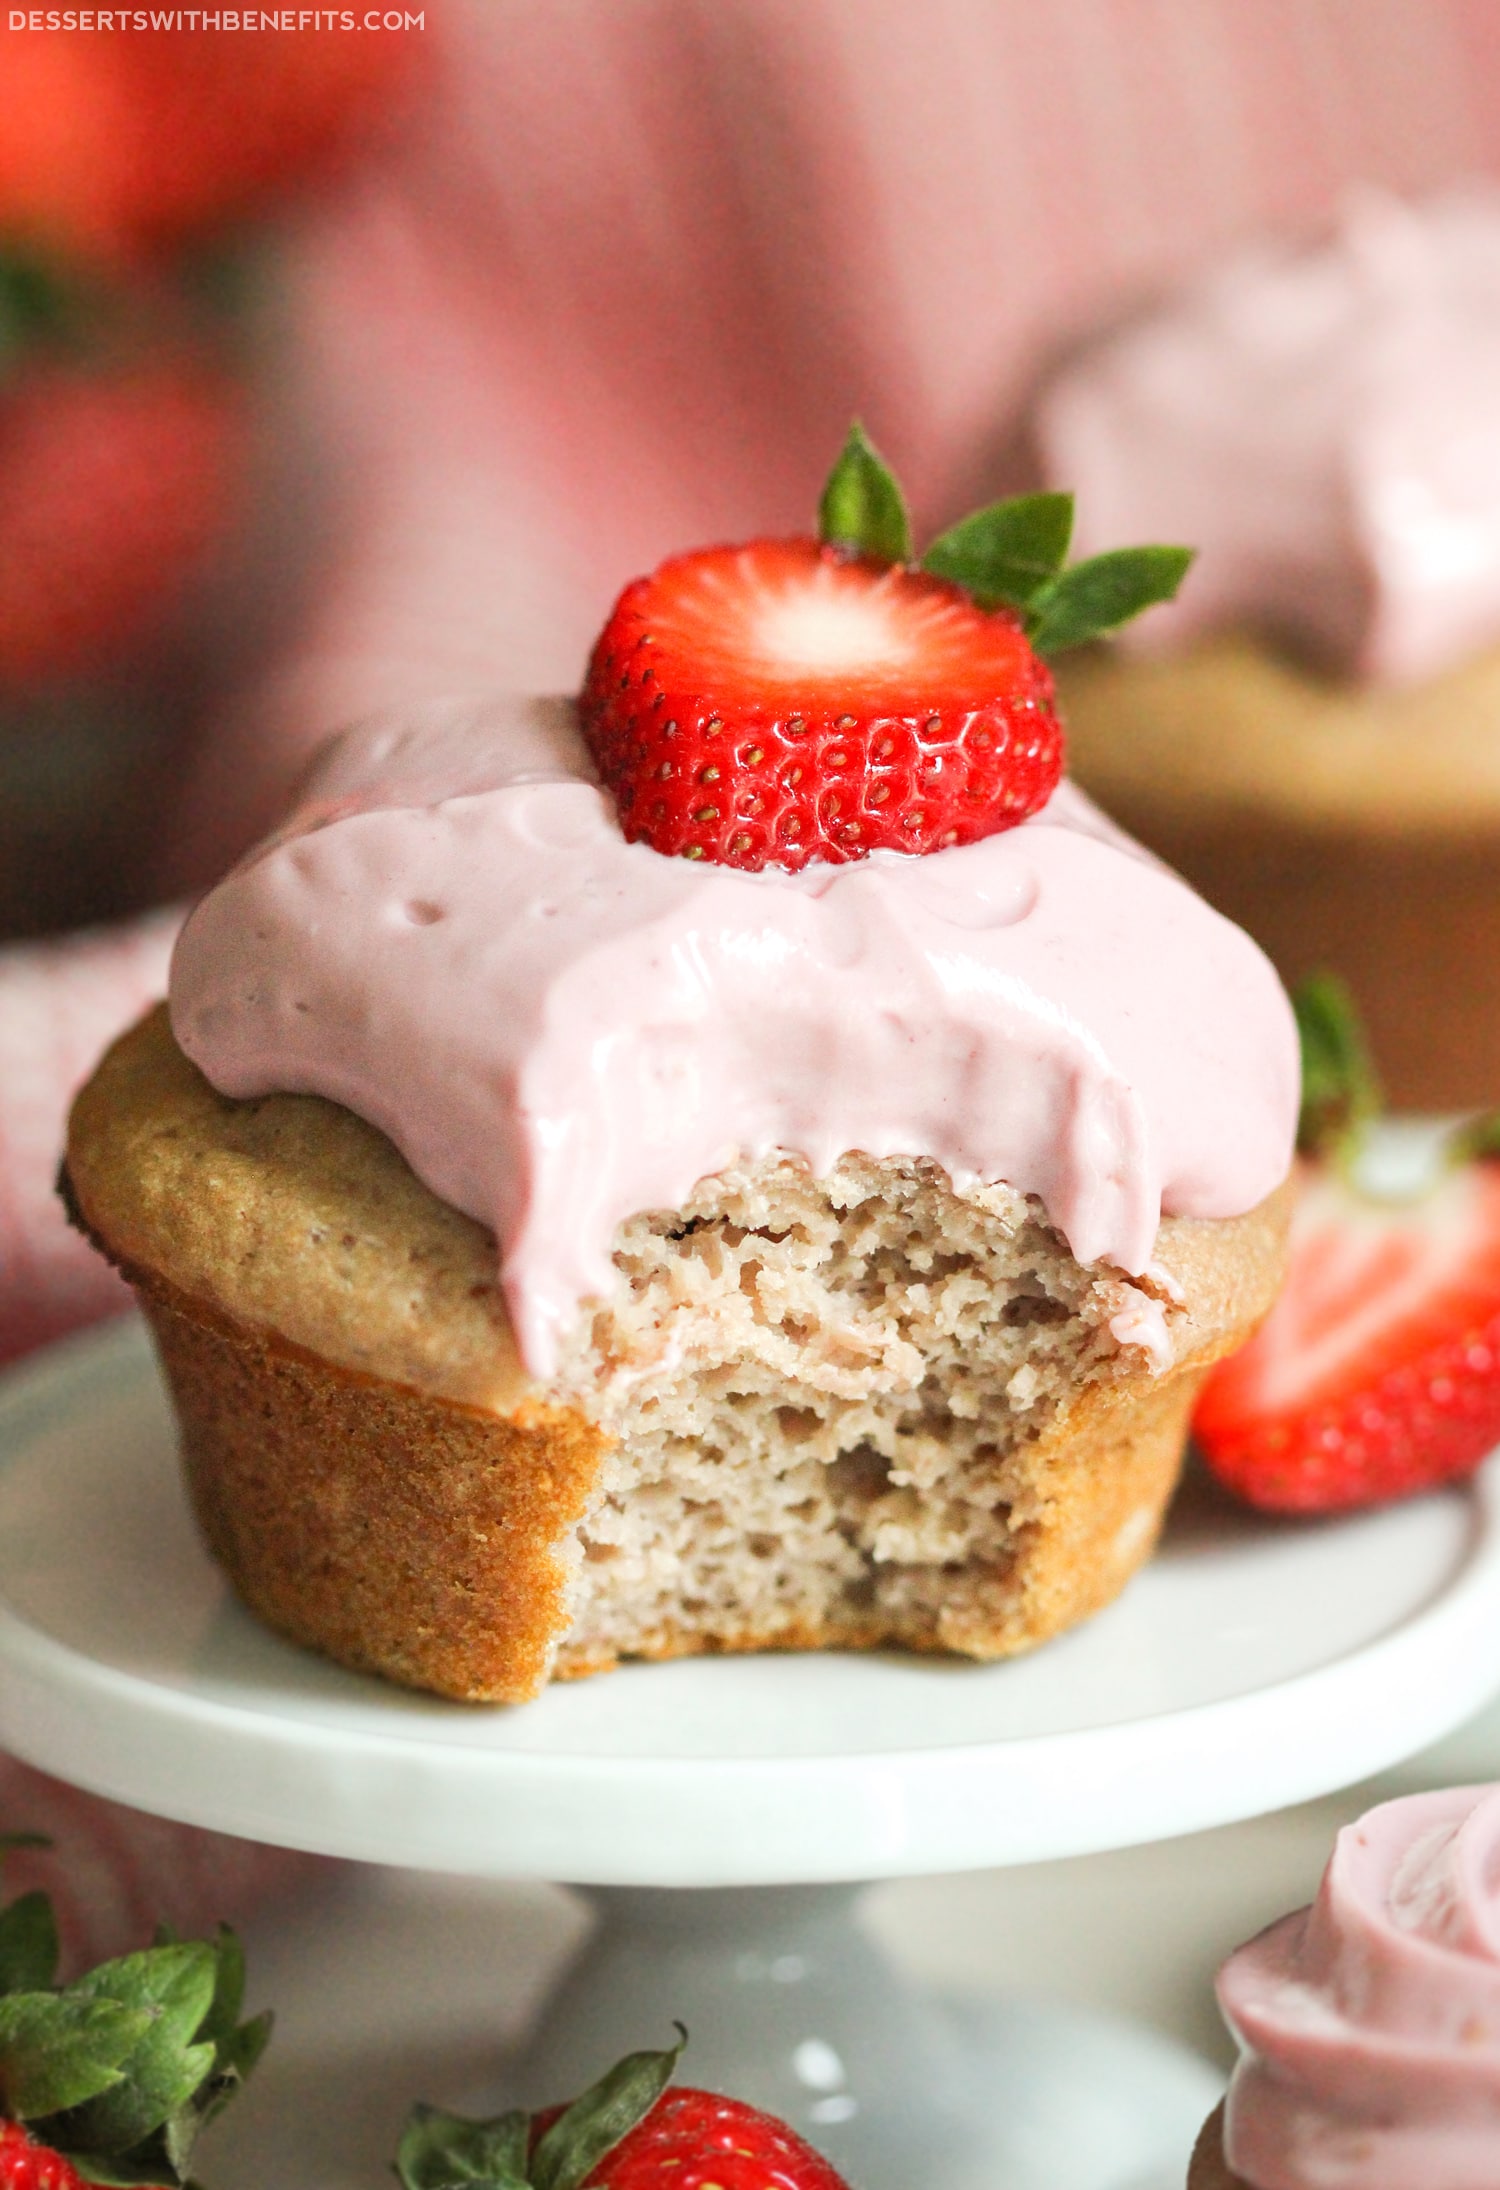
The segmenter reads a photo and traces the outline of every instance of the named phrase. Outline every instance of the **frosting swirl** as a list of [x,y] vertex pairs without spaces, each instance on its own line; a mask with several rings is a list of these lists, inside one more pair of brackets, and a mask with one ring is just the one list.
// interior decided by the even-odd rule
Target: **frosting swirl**
[[1225,2149],[1229,2165],[1257,2190],[1493,2190],[1500,2177],[1500,1788],[1464,1788],[1404,1798],[1379,1806],[1340,1834],[1314,1905],[1282,1920],[1232,1956],[1219,1976],[1219,2002],[1243,2050],[1227,2103]]
[[1125,632],[1124,644],[1152,651],[1218,625],[1272,628],[1361,677],[1398,682],[1432,675],[1500,637],[1500,193],[1475,186],[1414,207],[1370,190],[1351,201],[1336,235],[1311,251],[1263,246],[1239,256],[1080,357],[1044,394],[1036,422],[1049,476],[1079,492],[1080,543],[1091,552],[1143,537],[1196,541],[1200,558],[1178,602]]
[[844,1152],[933,1157],[959,1186],[1002,1180],[1040,1197],[1079,1259],[1144,1271],[1162,1214],[1236,1216],[1270,1193],[1288,1169],[1297,1105],[1297,1039],[1281,987],[1258,948],[1064,786],[1031,822],[968,847],[744,874],[627,845],[563,701],[440,706],[414,722],[368,726],[331,749],[286,828],[214,890],[188,919],[173,964],[170,1011],[181,1048],[231,1097],[310,1091],[344,1104],[387,1132],[431,1190],[494,1229],[516,1338],[531,1374],[547,1380],[582,1303],[609,1290],[615,1228],[638,1211],[680,1206],[700,1177],[785,1148],[824,1174]]

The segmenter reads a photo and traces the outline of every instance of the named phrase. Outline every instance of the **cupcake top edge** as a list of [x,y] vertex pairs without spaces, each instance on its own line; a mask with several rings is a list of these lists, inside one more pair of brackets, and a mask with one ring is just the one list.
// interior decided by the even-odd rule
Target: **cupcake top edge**
[[823,1176],[843,1152],[932,1157],[963,1191],[1001,1180],[1040,1199],[1079,1260],[1145,1270],[1161,1216],[1240,1215],[1276,1188],[1290,1163],[1298,1084],[1296,1035],[1277,979],[1255,946],[1110,825],[1065,781],[1020,825],[920,857],[878,847],[857,860],[754,871],[662,854],[627,837],[566,700],[461,700],[355,730],[329,748],[284,828],[209,894],[187,922],[173,963],[170,1012],[180,1046],[224,1095],[315,1092],[382,1128],[433,1192],[496,1232],[507,1304],[528,1370],[545,1380],[583,1303],[609,1289],[611,1239],[629,1215],[684,1204],[696,1182],[736,1160],[788,1149]]

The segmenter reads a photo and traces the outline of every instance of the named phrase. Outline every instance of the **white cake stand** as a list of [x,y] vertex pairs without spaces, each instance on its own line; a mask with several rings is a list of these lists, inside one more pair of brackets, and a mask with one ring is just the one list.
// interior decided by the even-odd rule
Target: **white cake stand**
[[57,1351],[0,1386],[0,1741],[44,1770],[159,1814],[291,1846],[423,1869],[556,1880],[604,1889],[597,1935],[503,2082],[538,2105],[682,2018],[692,2029],[691,2070],[783,2112],[868,2190],[1181,2190],[1187,2143],[1214,2096],[1213,2073],[1179,2049],[1118,2023],[1032,2002],[964,2013],[903,1983],[849,1918],[855,1882],[1080,1854],[1193,1831],[1312,1797],[1387,1766],[1460,1724],[1500,1682],[1500,1461],[1463,1489],[1337,1524],[1280,1526],[1232,1513],[1204,1491],[1183,1501],[1161,1553],[1114,1609],[1030,1659],[995,1668],[893,1657],[791,1656],[630,1668],[510,1711],[443,1704],[340,1671],[260,1630],[231,1600],[198,1542],[177,1481],[170,1416],[138,1324]]

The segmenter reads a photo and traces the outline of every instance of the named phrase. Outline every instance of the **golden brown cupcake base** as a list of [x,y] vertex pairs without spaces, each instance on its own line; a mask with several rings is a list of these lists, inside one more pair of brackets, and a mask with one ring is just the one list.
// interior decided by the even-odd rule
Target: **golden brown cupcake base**
[[[617,1244],[618,1299],[581,1320],[572,1380],[541,1392],[522,1377],[498,1300],[490,1235],[431,1196],[381,1134],[313,1096],[226,1101],[185,1062],[159,1013],[117,1043],[74,1108],[66,1183],[76,1218],[139,1290],[176,1400],[189,1488],[205,1536],[244,1601],[275,1629],[345,1664],[463,1701],[523,1701],[552,1677],[687,1653],[896,1645],[991,1659],[1030,1649],[1109,1602],[1152,1551],[1176,1480],[1192,1404],[1209,1364],[1249,1334],[1278,1282],[1291,1188],[1239,1219],[1163,1225],[1155,1296],[1114,1272],[1080,1267],[1037,1207],[1003,1186],[960,1198],[932,1165],[848,1156],[826,1182],[784,1157],[704,1181],[688,1208],[630,1220]],[[1156,1300],[1175,1355],[1160,1374],[1109,1325]]]
[[245,1603],[276,1630],[348,1666],[373,1671],[406,1685],[466,1700],[509,1700],[533,1696],[548,1677],[555,1635],[564,1618],[564,1575],[550,1548],[584,1511],[606,1440],[572,1414],[538,1408],[516,1421],[322,1363],[268,1332],[247,1331],[148,1280],[139,1290],[175,1400],[189,1493],[206,1540]]
[[[174,1396],[190,1495],[205,1537],[244,1602],[273,1628],[343,1664],[463,1701],[529,1700],[548,1679],[599,1671],[618,1661],[605,1649],[557,1647],[566,1621],[565,1571],[552,1548],[588,1509],[610,1441],[568,1410],[536,1408],[520,1419],[502,1418],[324,1364],[269,1334],[246,1331],[148,1281],[140,1292]],[[708,1637],[669,1623],[631,1647],[632,1657],[893,1644],[993,1658],[1026,1651],[1109,1603],[1152,1551],[1179,1472],[1188,1415],[1205,1371],[1194,1368],[1163,1379],[1144,1401],[1081,1403],[1031,1465],[1040,1515],[1019,1541],[1009,1573],[984,1577],[943,1623],[921,1609],[908,1621],[855,1612]]]

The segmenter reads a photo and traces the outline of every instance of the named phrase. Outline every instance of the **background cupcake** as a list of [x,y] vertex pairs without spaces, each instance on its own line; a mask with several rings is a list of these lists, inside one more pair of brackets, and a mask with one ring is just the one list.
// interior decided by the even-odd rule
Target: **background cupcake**
[[1375,1808],[1340,1833],[1314,1903],[1273,1925],[1230,1957],[1218,1976],[1219,2004],[1242,2050],[1225,2106],[1212,2117],[1194,2155],[1188,2190],[1310,2190],[1333,2181],[1355,2190],[1487,2190],[1500,2169],[1500,1931],[1496,1922],[1496,1836],[1500,1829],[1500,1789],[1472,1786],[1404,1797]]
[[1149,629],[1063,675],[1076,770],[1108,805],[1264,943],[1289,981],[1332,966],[1360,995],[1396,1101],[1434,1109],[1479,1104],[1500,1095],[1500,332],[1500,194],[1474,188],[1414,205],[1368,191],[1351,198],[1333,234],[1312,248],[1266,242],[1235,256],[1082,354],[1043,394],[1036,419],[1049,476],[1079,489],[1085,545],[1094,550],[1140,534],[1194,539],[1201,554],[1182,599]]

